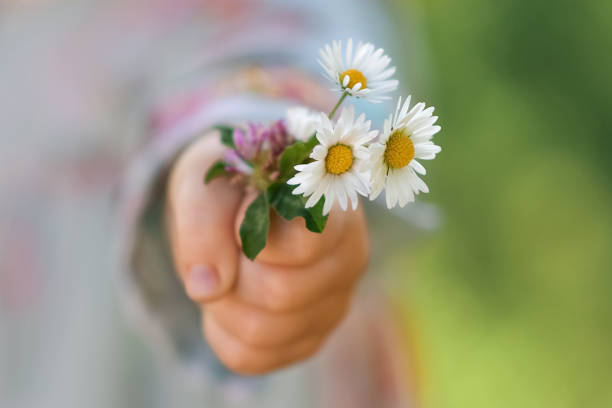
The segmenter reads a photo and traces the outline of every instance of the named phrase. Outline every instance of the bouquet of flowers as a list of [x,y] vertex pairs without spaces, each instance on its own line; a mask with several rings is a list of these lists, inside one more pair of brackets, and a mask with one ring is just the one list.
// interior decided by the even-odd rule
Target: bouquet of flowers
[[427,172],[419,160],[432,160],[442,149],[433,143],[432,137],[442,129],[435,124],[438,118],[433,115],[434,109],[421,102],[411,107],[411,97],[398,99],[395,111],[385,120],[383,131],[371,130],[371,124],[364,114],[356,116],[354,107],[342,107],[337,120],[332,119],[347,97],[361,98],[376,103],[389,98],[387,94],[397,89],[399,81],[392,79],[396,67],[389,67],[391,59],[371,43],[359,43],[353,50],[353,41],[349,39],[344,50],[341,41],[336,41],[320,50],[320,64],[340,95],[338,102],[329,114],[311,111],[304,107],[295,107],[288,110],[285,118],[269,124],[248,123],[244,128],[217,126],[223,144],[228,147],[223,159],[211,166],[204,177],[206,184],[217,177],[228,176],[257,190],[259,194],[247,209],[240,231],[243,252],[252,261],[265,246],[270,222],[271,208],[287,220],[303,216],[308,230],[318,233],[323,231],[329,213],[335,202],[344,210],[358,208],[358,194],[375,200],[385,190],[387,207],[404,206],[422,192],[428,192],[428,187],[419,176]]

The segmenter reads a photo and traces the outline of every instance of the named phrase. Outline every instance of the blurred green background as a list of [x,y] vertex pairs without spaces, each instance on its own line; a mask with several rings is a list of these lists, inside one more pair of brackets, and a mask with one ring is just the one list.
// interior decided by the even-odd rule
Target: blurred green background
[[408,28],[417,21],[424,36],[424,51],[413,53],[424,62],[405,59],[400,65],[410,67],[411,93],[435,105],[443,130],[435,139],[444,149],[435,162],[429,163],[426,179],[433,193],[420,198],[441,207],[444,225],[394,252],[389,269],[406,271],[395,276],[403,282],[395,289],[407,322],[417,327],[421,358],[423,397],[428,407],[612,407],[612,176],[611,144],[612,1],[580,1],[395,0],[392,5],[400,31],[397,44],[416,45]]

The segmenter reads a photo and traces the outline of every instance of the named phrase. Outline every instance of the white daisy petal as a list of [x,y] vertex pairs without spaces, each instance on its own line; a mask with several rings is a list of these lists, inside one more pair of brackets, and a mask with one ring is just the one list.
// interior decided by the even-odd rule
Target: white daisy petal
[[320,182],[318,187],[310,197],[305,206],[307,208],[313,207],[313,206],[317,204],[321,197],[329,186],[331,182],[331,178],[330,177],[326,177],[321,181]]
[[423,143],[417,144],[414,146],[415,153],[415,157],[423,159],[431,159],[435,158],[435,155],[441,151],[440,147],[430,142]]
[[411,179],[411,185],[414,187],[414,191],[418,193],[419,192],[429,193],[429,189],[422,179],[420,179],[417,175],[413,173]]
[[406,116],[410,105],[411,99],[411,95],[409,95],[406,99],[399,115],[395,117],[398,118],[404,117]]
[[352,38],[346,42],[346,48],[343,53],[341,41],[333,41],[331,45],[327,44],[319,52],[319,62],[328,78],[336,85],[339,91],[348,93],[353,96],[365,99],[376,103],[389,98],[386,94],[397,89],[398,81],[389,79],[395,74],[395,67],[389,67],[391,60],[384,52],[382,48],[376,49],[373,44],[360,42],[354,48]]
[[397,105],[396,108],[394,117],[397,118],[399,115],[400,110],[401,106],[402,99],[401,95],[398,99]]
[[286,115],[286,123],[289,134],[296,140],[305,141],[309,139],[314,133],[316,125],[320,119],[320,115],[304,107],[294,107],[287,110]]
[[352,38],[349,38],[347,42],[346,55],[346,61],[351,61],[352,57],[353,43]]
[[376,177],[372,177],[372,189],[370,195],[370,200],[375,200],[380,194],[384,188],[385,181],[385,177],[383,172],[379,172]]
[[422,129],[414,133],[412,136],[413,141],[416,143],[427,141],[442,129],[441,128],[440,126],[430,126],[430,127]]
[[312,163],[304,164],[294,166],[294,167],[297,171],[301,171],[313,169],[317,166],[317,163],[315,162]]
[[370,191],[369,182],[370,177],[369,177],[368,173],[361,173],[357,178],[357,182],[355,185],[355,190],[359,193],[364,196],[368,195]]
[[332,194],[328,196],[326,193],[325,197],[325,201],[323,211],[322,215],[328,215],[333,205],[335,196]]
[[349,188],[348,193],[351,204],[351,206],[352,210],[356,210],[358,206],[358,196],[356,191]]
[[322,160],[326,157],[328,149],[321,145],[317,145],[313,150],[312,155],[311,153],[310,157],[316,160]]
[[336,193],[340,205],[343,210],[346,211],[347,209],[347,193],[345,187],[343,183],[335,183]]
[[414,159],[410,162],[411,169],[412,168],[418,173],[424,175],[426,174],[426,170],[419,162]]
[[387,208],[390,209],[395,207],[397,200],[397,190],[396,186],[395,186],[392,178],[387,178],[387,183],[386,194],[385,196]]
[[432,141],[433,136],[441,130],[440,126],[434,125],[438,118],[432,115],[434,111],[434,107],[428,107],[422,102],[410,108],[411,97],[409,95],[404,102],[400,97],[394,111],[385,122],[383,133],[378,139],[378,143],[373,143],[368,147],[370,156],[366,163],[366,167],[371,173],[371,186],[370,199],[372,200],[379,196],[383,189],[387,190],[384,198],[389,209],[399,204],[401,208],[408,203],[414,201],[415,195],[421,192],[428,193],[429,189],[425,183],[417,174],[426,175],[426,168],[415,159],[428,160],[433,159],[441,150],[440,146],[435,145]]
[[[370,172],[367,164],[370,159],[370,149],[363,145],[376,137],[377,131],[370,131],[370,122],[365,120],[364,114],[355,118],[354,107],[342,108],[335,125],[327,118],[321,117],[314,128],[320,144],[315,147],[310,156],[313,162],[294,166],[298,173],[286,183],[298,186],[292,192],[309,197],[306,203],[307,208],[314,207],[322,195],[326,198],[323,213],[327,214],[337,200],[342,210],[348,210],[350,200],[351,208],[356,209],[358,204],[357,195],[368,196],[370,188]],[[376,153],[380,158],[384,151],[384,146],[379,144]]]
[[430,127],[437,121],[438,117],[437,116],[433,116],[427,117],[421,117],[412,121],[407,126],[411,133],[415,133],[423,129],[429,128]]

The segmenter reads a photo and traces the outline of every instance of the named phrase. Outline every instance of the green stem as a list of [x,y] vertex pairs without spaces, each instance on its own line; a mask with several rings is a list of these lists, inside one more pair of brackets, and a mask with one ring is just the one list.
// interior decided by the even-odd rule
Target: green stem
[[255,168],[252,177],[252,185],[258,190],[262,192],[266,191],[269,185],[271,184],[269,179],[262,171],[257,168]]
[[331,119],[332,119],[337,110],[340,106],[344,100],[348,95],[348,92],[345,91],[342,95],[341,97],[328,116],[330,120]]
[[253,173],[251,177],[251,182],[254,187],[258,190],[262,192],[266,191],[268,187],[271,183],[268,175],[263,167],[262,163],[266,162],[267,158],[266,156],[262,157],[261,153],[260,155],[254,159],[253,168]]

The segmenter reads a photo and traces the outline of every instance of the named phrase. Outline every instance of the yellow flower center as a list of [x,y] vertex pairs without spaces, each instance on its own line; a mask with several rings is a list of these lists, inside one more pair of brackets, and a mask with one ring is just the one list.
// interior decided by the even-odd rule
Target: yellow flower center
[[348,85],[344,88],[353,88],[357,83],[361,83],[361,89],[365,89],[367,86],[367,79],[361,71],[354,69],[349,69],[340,74],[340,82],[343,83],[346,76],[348,76],[349,80]]
[[332,174],[339,175],[344,173],[350,169],[353,163],[353,156],[351,148],[345,145],[339,144],[329,148],[328,153],[325,160],[326,162],[326,168],[327,172]]
[[394,169],[402,168],[409,164],[414,157],[415,151],[413,142],[403,129],[401,129],[393,132],[387,141],[386,148],[384,155],[384,159],[388,166]]

